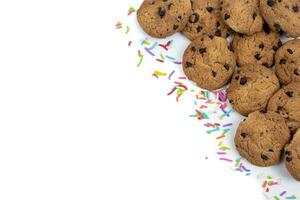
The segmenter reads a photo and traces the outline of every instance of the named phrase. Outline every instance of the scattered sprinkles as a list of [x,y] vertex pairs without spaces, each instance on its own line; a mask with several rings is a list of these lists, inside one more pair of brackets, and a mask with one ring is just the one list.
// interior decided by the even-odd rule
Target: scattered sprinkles
[[[234,125],[230,121],[232,111],[231,107],[228,103],[227,95],[225,90],[211,91],[202,90],[190,84],[180,70],[181,68],[177,66],[182,64],[181,58],[178,58],[171,53],[172,48],[176,47],[176,41],[170,40],[166,41],[147,38],[137,41],[130,40],[128,43],[128,47],[133,47],[137,49],[137,68],[143,65],[145,58],[161,64],[165,64],[173,68],[170,70],[164,68],[164,71],[152,70],[152,76],[157,79],[161,77],[166,77],[165,80],[172,84],[171,88],[167,94],[169,96],[174,96],[176,101],[180,102],[184,95],[188,98],[192,97],[192,107],[190,117],[199,121],[203,128],[201,132],[205,132],[214,138],[216,143],[216,157],[232,170],[247,176],[257,175],[259,181],[261,179],[261,185],[264,192],[263,193],[276,200],[289,199],[297,199],[297,195],[289,193],[286,189],[277,192],[272,188],[277,188],[282,185],[281,181],[269,175],[260,174],[258,175],[254,173],[250,166],[246,164],[243,158],[237,157],[227,138],[227,136],[234,131]],[[124,25],[120,20],[115,25],[116,30],[122,30],[123,34],[130,35],[131,30],[129,25]],[[135,19],[132,17],[136,11],[135,7],[130,6],[126,15],[131,19]],[[217,119],[217,121],[212,121],[212,119]],[[205,157],[206,161],[209,157]]]

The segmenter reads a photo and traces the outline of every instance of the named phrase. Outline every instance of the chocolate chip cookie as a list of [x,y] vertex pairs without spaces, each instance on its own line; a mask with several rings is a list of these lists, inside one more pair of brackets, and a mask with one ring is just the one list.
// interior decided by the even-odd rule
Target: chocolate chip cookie
[[158,38],[164,38],[173,35],[174,33],[182,31],[186,24],[191,13],[191,4],[190,0],[145,0],[140,7],[137,12],[137,18],[140,25],[145,32],[151,36]]
[[248,160],[251,163],[257,166],[261,166],[265,167],[275,165],[280,161],[281,153],[285,145],[289,142],[290,138],[290,133],[288,128],[283,118],[278,114],[274,112],[270,112],[264,113],[257,111],[248,115],[248,117],[245,121],[241,122],[236,132],[234,141],[237,149],[241,156]]
[[273,111],[278,113],[285,119],[287,124],[293,134],[299,127],[300,129],[300,82],[296,82],[288,85],[284,87],[275,93],[273,97],[270,99],[267,107],[268,111]]
[[262,30],[263,23],[263,19],[260,13],[259,8],[259,0],[221,0],[222,14],[224,20],[227,25],[232,29],[237,32],[249,35],[251,35]]
[[286,33],[286,35],[291,37],[295,37],[295,38],[300,36],[300,1],[298,0],[260,0],[260,8],[262,15],[266,21],[269,25],[271,29],[277,32],[282,33]]
[[281,46],[280,35],[277,33],[269,31],[269,32],[262,31],[255,34],[251,36],[244,35],[236,33],[232,42],[232,46],[237,56],[237,65],[241,67],[245,66],[254,65],[261,65],[268,68],[272,67],[274,63],[274,59],[275,53],[279,46]]
[[223,38],[219,37],[209,37],[205,36],[195,40],[189,45],[185,51],[183,58],[183,70],[186,75],[189,79],[193,81],[200,87],[204,89],[213,90],[217,89],[222,87],[228,83],[232,75],[235,70],[236,64],[236,58],[234,53],[229,50],[227,40]]
[[265,110],[267,105],[268,101],[279,88],[279,82],[275,74],[271,70],[261,66],[247,66],[242,68],[238,71],[234,73],[230,86],[227,90],[228,98],[232,106],[236,111],[242,115],[246,116],[252,112],[257,111]]
[[297,180],[300,181],[300,128],[295,134],[290,144],[288,144],[285,148],[285,163],[286,167],[291,175]]
[[192,13],[190,17],[189,18],[187,26],[184,28],[183,33],[185,36],[191,40],[193,40],[200,36],[204,36],[205,35],[210,36],[215,35],[213,36],[218,36],[226,38],[229,34],[229,28],[223,21],[220,9],[220,1],[218,0],[192,0]]
[[297,39],[286,42],[276,53],[275,58],[275,67],[276,75],[277,75],[279,79],[281,84],[286,85],[292,82],[300,82],[300,39]]

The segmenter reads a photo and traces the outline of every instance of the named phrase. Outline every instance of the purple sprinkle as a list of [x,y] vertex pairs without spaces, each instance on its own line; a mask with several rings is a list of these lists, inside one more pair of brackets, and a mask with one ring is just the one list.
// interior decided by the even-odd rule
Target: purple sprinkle
[[227,127],[232,125],[232,123],[228,123],[228,124],[223,125],[223,127]]
[[224,102],[228,101],[227,100],[227,94],[225,92],[219,91],[218,92],[218,97],[219,101]]
[[172,75],[176,72],[174,71],[172,71],[169,76],[168,79],[171,80]]
[[157,75],[153,74],[152,75],[158,79],[159,77]]
[[284,192],[280,193],[280,197],[281,196],[285,195],[287,191],[282,191]]
[[243,166],[242,165],[242,169],[247,172],[248,172],[252,171],[248,169]]
[[149,49],[145,47],[144,49],[150,54],[150,55],[155,56],[155,54],[149,50]]
[[182,62],[180,61],[175,61],[172,63],[178,64],[182,64]]

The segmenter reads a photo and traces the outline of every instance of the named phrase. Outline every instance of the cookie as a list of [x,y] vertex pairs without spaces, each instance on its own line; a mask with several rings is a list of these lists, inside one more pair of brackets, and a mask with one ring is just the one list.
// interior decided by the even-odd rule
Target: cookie
[[186,75],[189,79],[193,81],[200,87],[204,89],[213,90],[217,89],[222,87],[228,83],[232,75],[235,70],[236,64],[236,58],[234,53],[229,50],[227,40],[223,38],[219,37],[206,37],[199,38],[193,41],[187,48],[184,53],[183,60],[183,70]]
[[174,33],[182,31],[186,24],[191,13],[191,4],[190,0],[145,0],[140,7],[137,12],[137,18],[140,25],[144,31],[148,34],[153,37],[160,38],[164,38],[173,35]]
[[207,35],[208,36],[218,36],[226,38],[229,34],[230,32],[229,28],[224,22],[221,15],[220,6],[220,1],[218,0],[192,0],[192,13],[185,28],[184,27],[183,33],[188,39],[193,40],[201,36]]
[[237,65],[241,67],[246,66],[257,65],[261,65],[268,68],[272,67],[274,63],[274,57],[279,45],[281,47],[280,35],[277,33],[269,31],[269,32],[262,31],[254,34],[255,35],[249,36],[235,33],[232,45],[233,49],[237,56]]
[[300,39],[296,39],[289,41],[282,46],[276,53],[275,58],[275,72],[279,79],[281,84],[286,85],[292,82],[300,82]]
[[300,1],[298,0],[260,0],[260,7],[261,13],[265,20],[269,25],[272,30],[281,33],[286,33],[286,35],[291,37],[295,37],[295,38],[300,36]]
[[286,145],[285,150],[285,164],[287,169],[292,176],[298,181],[300,181],[300,128],[295,134],[290,144]]
[[256,112],[249,114],[248,118],[244,121],[240,123],[235,136],[234,140],[237,150],[241,156],[248,160],[251,163],[257,166],[261,166],[265,167],[275,165],[280,161],[281,153],[285,145],[289,142],[290,138],[290,133],[288,128],[283,118],[278,114],[274,112],[270,112],[264,113],[257,111]]
[[265,109],[267,105],[268,101],[279,88],[279,82],[275,74],[271,70],[261,66],[247,66],[242,68],[234,74],[230,86],[227,90],[228,97],[229,101],[234,109],[235,110],[242,115],[246,116],[251,113],[255,111],[260,111]]
[[287,124],[293,134],[299,127],[300,129],[300,82],[296,82],[288,85],[284,87],[274,94],[274,95],[269,101],[267,108],[268,111],[273,111],[278,113],[285,119]]
[[263,19],[260,13],[258,5],[259,5],[258,0],[222,0],[221,3],[222,11],[222,15],[225,22],[230,28],[237,32],[244,34],[251,35],[262,30],[263,23]]

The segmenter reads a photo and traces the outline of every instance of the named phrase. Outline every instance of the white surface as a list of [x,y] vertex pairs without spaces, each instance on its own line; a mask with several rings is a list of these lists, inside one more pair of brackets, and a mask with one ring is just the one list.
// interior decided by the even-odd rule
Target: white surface
[[260,186],[252,179],[237,175],[210,158],[204,159],[215,148],[210,139],[201,133],[197,122],[190,120],[185,109],[161,92],[159,83],[135,69],[135,60],[130,59],[124,39],[114,29],[116,18],[128,8],[128,1],[101,1],[81,0],[23,1],[12,0],[0,2],[0,177],[0,200],[16,199],[45,200],[89,199],[114,200],[149,200],[248,199],[263,199]]

